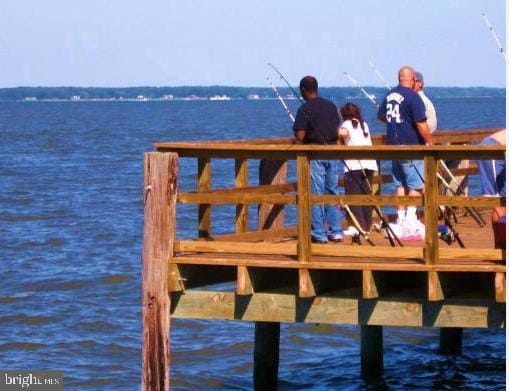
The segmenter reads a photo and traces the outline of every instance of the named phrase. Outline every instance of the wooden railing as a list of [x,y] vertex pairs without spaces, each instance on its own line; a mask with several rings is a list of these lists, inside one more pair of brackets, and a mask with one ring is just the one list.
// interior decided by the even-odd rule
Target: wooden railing
[[[266,360],[274,355],[265,346],[278,347],[280,322],[343,323],[361,325],[361,362],[367,362],[366,346],[378,357],[382,344],[382,325],[425,327],[504,327],[505,314],[505,270],[505,251],[491,248],[439,248],[436,230],[439,205],[493,208],[505,204],[505,198],[439,196],[437,174],[441,159],[504,159],[505,146],[476,146],[472,145],[497,129],[476,129],[468,131],[439,131],[434,134],[435,146],[385,146],[383,136],[373,136],[375,147],[312,146],[292,145],[290,139],[274,139],[185,143],[156,143],[156,151],[144,155],[144,183],[143,306],[142,389],[169,389],[169,316],[255,321],[257,355]],[[426,235],[423,247],[355,246],[310,244],[310,207],[324,203],[336,205],[408,205],[423,206],[425,210]],[[310,193],[310,159],[372,159],[383,160],[406,159],[425,160],[425,193],[424,197],[396,197],[388,195],[348,196],[319,196]],[[176,202],[198,204],[198,237],[194,240],[176,240]],[[211,205],[236,204],[233,233],[216,235],[212,232]],[[215,158],[235,159],[234,188],[213,189],[211,162]],[[198,158],[197,192],[178,193],[179,157]],[[248,179],[248,159],[262,159],[260,185],[250,185]],[[217,291],[183,290],[228,281],[236,281],[235,292]],[[283,226],[284,205],[293,205],[297,212],[297,227]],[[248,208],[250,204],[259,204],[258,229],[250,231]],[[296,161],[297,183],[286,183],[287,161]],[[455,171],[457,175],[475,174],[475,164]],[[442,285],[444,274],[453,275],[450,281]],[[277,338],[265,338],[277,328]],[[446,296],[444,287],[455,294],[452,298]],[[381,177],[375,182],[386,183],[388,178]],[[481,288],[489,284],[489,296]],[[466,291],[459,285],[468,284]],[[312,299],[297,299],[318,296]]]
[[[436,228],[439,222],[439,206],[489,208],[505,205],[505,197],[440,196],[437,175],[440,160],[459,160],[504,159],[505,146],[496,145],[483,146],[471,145],[497,129],[435,132],[435,146],[391,146],[380,144],[382,137],[375,137],[375,147],[348,147],[337,145],[292,145],[289,139],[269,139],[231,142],[155,143],[158,152],[175,152],[181,157],[198,158],[197,192],[178,193],[177,202],[198,205],[198,240],[175,241],[170,266],[187,264],[198,265],[237,266],[237,294],[247,294],[253,291],[249,283],[248,267],[291,269],[299,270],[299,295],[303,297],[315,296],[316,292],[310,273],[312,269],[361,270],[366,283],[363,289],[363,297],[372,297],[370,283],[373,271],[422,271],[428,274],[428,300],[442,300],[444,296],[439,279],[438,272],[484,272],[505,273],[505,250],[490,248],[440,248]],[[345,205],[370,205],[385,206],[410,205],[423,207],[426,232],[423,247],[391,247],[387,246],[367,247],[312,244],[310,230],[310,207],[318,204]],[[398,197],[389,195],[313,195],[310,190],[310,159],[368,159],[385,160],[402,159],[425,160],[425,191],[424,197]],[[297,227],[270,226],[272,228],[249,231],[248,208],[251,204],[277,206],[276,214],[281,212],[284,205],[295,205],[297,212]],[[248,163],[249,159],[267,159],[279,161],[279,176],[269,184],[255,185],[248,184]],[[214,236],[211,226],[211,207],[223,204],[236,204],[235,233]],[[234,188],[212,189],[211,158],[235,159]],[[286,168],[282,162],[296,160],[297,183],[284,183]],[[169,289],[175,291],[185,289],[185,280],[174,266]],[[293,235],[297,237],[296,241],[279,241]],[[475,168],[464,169],[464,173],[473,172]]]

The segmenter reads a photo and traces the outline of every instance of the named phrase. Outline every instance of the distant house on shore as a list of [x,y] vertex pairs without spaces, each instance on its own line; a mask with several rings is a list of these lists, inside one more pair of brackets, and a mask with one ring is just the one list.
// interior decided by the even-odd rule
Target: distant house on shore
[[209,99],[212,101],[223,101],[230,100],[232,99],[228,96],[223,94],[224,95],[215,95],[210,97]]

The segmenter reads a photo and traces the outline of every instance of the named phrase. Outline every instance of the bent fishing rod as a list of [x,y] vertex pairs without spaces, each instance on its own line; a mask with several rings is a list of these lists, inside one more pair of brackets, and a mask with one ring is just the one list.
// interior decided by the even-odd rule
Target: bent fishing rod
[[268,62],[267,65],[272,68],[287,85],[295,96],[298,98],[301,103],[305,103],[303,98],[302,98],[300,94],[298,94],[285,77],[272,63]]
[[[377,204],[374,208],[377,214],[382,222],[382,228],[385,229],[390,242],[393,247],[395,246],[393,241],[391,237],[391,233],[401,247],[403,247],[402,243],[390,226],[386,217],[381,210]],[[344,75],[357,86],[370,101],[378,108],[379,106],[374,97],[368,93],[348,72],[344,72]],[[368,180],[364,170],[361,163],[362,174],[363,172],[363,177],[366,181],[369,189],[372,193],[372,187]],[[382,76],[377,70],[375,71],[379,76],[383,80]],[[348,166],[343,162],[348,171],[351,172]],[[390,85],[386,87],[390,90]],[[370,63],[373,65],[374,69],[374,64]]]
[[[400,246],[403,247],[405,246],[403,244],[390,226],[387,218],[380,209],[378,205],[374,205],[373,207],[381,221],[381,229],[385,229],[390,243],[392,247],[395,247],[394,238]],[[373,189],[364,168],[359,160],[358,160],[361,170],[362,176],[366,183],[370,194],[373,194]],[[352,177],[360,188],[364,188],[358,180],[353,174]],[[343,159],[342,162],[346,168],[349,173],[352,174],[352,171]]]
[[[475,210],[475,211],[469,208],[469,210],[467,210],[478,224],[482,227],[486,225],[486,224],[481,215]],[[390,86],[385,82],[385,80],[378,70],[372,62],[370,62],[370,66],[382,82],[384,82],[388,90],[391,90]],[[440,160],[441,165],[443,166],[448,174],[452,179],[457,180],[450,171],[443,160]],[[423,183],[425,183],[424,179],[412,160],[410,160],[412,166]],[[449,185],[441,175],[437,172],[437,177],[442,181],[443,185],[450,189]],[[455,220],[456,222],[456,217],[453,213]],[[462,188],[459,190],[463,190]],[[462,193],[464,194],[464,190]]]
[[504,58],[504,59],[507,63],[507,59],[505,51],[494,29],[487,18],[486,14],[482,13],[484,14],[481,15],[492,35],[494,39],[496,44],[498,47],[501,54]]
[[[364,231],[357,219],[351,210],[348,205],[341,203],[340,204],[345,210],[351,219],[354,225],[360,234],[362,234],[364,238],[371,246],[376,246],[373,242],[369,237],[368,232]],[[271,82],[271,85],[279,100],[287,112],[293,124],[295,120],[293,116],[289,110],[287,106],[276,87]],[[344,162],[342,163],[346,166]],[[266,79],[269,80],[269,78]]]
[[357,80],[352,77],[347,71],[343,72],[345,76],[346,77],[355,85],[359,88],[366,97],[378,108],[379,106],[374,97],[375,96],[370,95],[357,81]]
[[[458,181],[454,175],[447,166],[443,160],[439,160],[443,169],[447,174],[450,178],[451,182],[453,182],[456,186],[456,191],[445,179],[440,177],[442,176],[437,172],[437,176],[441,179],[445,187],[454,195],[460,194],[464,196],[468,196],[462,184]],[[482,227],[487,226],[487,224],[478,210],[474,207],[465,207],[465,209],[478,224]]]
[[[393,238],[397,241],[400,246],[403,247],[402,243],[390,226],[386,217],[377,205],[373,207],[382,222],[382,228],[386,229],[387,235],[392,246],[395,246]],[[371,240],[368,240],[367,234],[362,228],[360,229],[360,225],[354,216],[352,219],[353,214],[347,205],[343,205],[344,208],[350,216],[359,232],[362,233],[366,240],[371,244]],[[344,72],[346,76],[358,86],[370,101],[378,107],[375,99],[370,95],[367,92],[358,82],[346,72]],[[296,92],[286,78],[274,65],[269,62],[268,66],[275,70],[280,77],[287,85],[295,95]],[[296,121],[293,116],[292,116],[278,91],[276,87],[271,83],[272,87],[276,94],[276,95],[291,118],[292,122]],[[344,160],[340,160],[347,169],[350,174],[352,172]],[[363,175],[369,183],[364,171],[363,170]],[[368,188],[372,190],[371,184],[368,184]],[[301,102],[304,102],[302,98],[298,95]],[[362,189],[362,184],[358,184]]]
[[382,82],[386,87],[389,91],[391,88],[387,82],[386,82],[384,78],[378,70],[373,62],[370,61],[369,64],[372,69],[377,76]]
[[293,115],[289,109],[285,102],[279,93],[279,92],[268,76],[267,79],[271,86],[273,90],[276,95],[277,99],[279,100],[287,114],[288,114],[292,122],[295,122],[295,119]]

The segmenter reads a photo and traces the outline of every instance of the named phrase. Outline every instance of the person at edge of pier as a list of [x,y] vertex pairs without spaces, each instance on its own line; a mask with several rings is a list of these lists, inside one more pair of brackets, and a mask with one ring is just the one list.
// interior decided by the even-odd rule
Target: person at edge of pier
[[[318,96],[318,81],[312,76],[305,76],[300,82],[300,91],[305,102],[298,109],[293,128],[296,140],[305,144],[336,144],[338,140],[338,129],[340,121],[336,106],[331,102]],[[315,243],[340,242],[343,238],[343,233],[341,223],[344,218],[337,205],[313,205],[311,213],[311,240]],[[322,195],[327,194],[338,195],[339,162],[335,160],[312,159],[310,163],[311,179],[311,193]]]
[[[506,164],[505,160],[477,160],[481,182],[482,191],[485,196],[496,196],[505,197],[506,193]],[[492,213],[492,223],[494,234],[495,244],[495,248],[506,248],[506,207],[495,207]],[[506,129],[503,129],[483,139],[478,145],[506,145]]]
[[[388,145],[433,145],[432,137],[427,124],[424,104],[422,100],[414,90],[415,84],[415,73],[412,67],[405,66],[398,70],[398,85],[389,91],[379,108],[378,119],[386,124]],[[413,196],[421,196],[424,192],[423,160],[392,160],[393,181],[396,186],[396,196],[402,196],[406,195]],[[417,219],[416,208],[410,206],[405,210],[405,206],[398,206],[398,220],[394,230],[400,232],[398,236],[419,239],[423,236],[423,227]]]
[[430,133],[433,133],[437,128],[437,117],[435,108],[433,104],[429,98],[428,98],[424,92],[424,82],[422,73],[419,72],[415,72],[415,83],[414,90],[419,96],[424,103],[425,109],[426,120]]
[[[341,107],[339,111],[342,122],[339,131],[339,135],[346,146],[371,146],[372,142],[368,125],[364,120],[361,112],[358,106],[352,103],[347,103]],[[345,194],[360,194],[367,195],[372,193],[372,187],[373,175],[378,169],[376,160],[360,159],[344,160],[344,166]],[[352,212],[358,221],[361,228],[368,233],[371,229],[372,221],[373,206],[351,206]],[[350,226],[347,231],[344,231],[344,235],[355,235],[359,233],[355,227]]]

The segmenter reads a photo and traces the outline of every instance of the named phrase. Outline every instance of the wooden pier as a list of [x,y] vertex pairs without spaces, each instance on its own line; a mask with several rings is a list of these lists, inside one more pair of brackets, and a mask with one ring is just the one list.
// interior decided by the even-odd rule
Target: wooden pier
[[[361,374],[366,379],[376,377],[383,372],[382,326],[441,327],[441,350],[452,354],[461,350],[462,328],[505,328],[505,249],[494,249],[490,212],[492,208],[505,205],[505,198],[443,195],[437,178],[441,160],[463,160],[471,163],[453,170],[459,181],[477,172],[474,161],[482,159],[505,159],[505,147],[497,145],[482,146],[472,145],[498,129],[476,129],[460,131],[438,131],[434,134],[435,146],[384,146],[384,136],[374,136],[374,147],[348,147],[337,145],[295,145],[288,139],[271,139],[216,142],[155,143],[156,151],[145,154],[144,164],[143,333],[143,365],[142,388],[148,390],[169,389],[170,351],[168,338],[171,318],[217,319],[256,322],[254,352],[254,389],[276,390],[279,355],[279,322],[303,322],[359,325],[361,329]],[[369,236],[376,246],[352,244],[347,240],[339,244],[313,244],[310,239],[310,207],[317,204],[394,206],[411,205],[423,208],[426,236],[423,242],[404,242],[404,247],[392,247],[382,233],[374,232]],[[424,160],[426,191],[424,197],[398,197],[384,194],[362,195],[313,195],[310,190],[309,159],[337,159]],[[197,204],[198,225],[195,238],[176,240],[176,203]],[[448,244],[439,239],[436,228],[440,222],[440,206],[454,207],[459,217],[456,228],[467,248],[460,248],[456,242]],[[212,163],[216,159],[234,159],[233,188],[213,188]],[[178,186],[180,158],[197,158],[196,192],[180,192]],[[212,207],[227,204],[237,206],[231,218],[231,233],[216,235],[212,229]],[[477,209],[489,224],[482,228],[462,210],[467,207]],[[248,165],[254,163],[260,166],[259,183],[249,183]],[[296,226],[285,225],[285,212],[295,207]],[[288,164],[296,164],[296,183],[287,183]],[[255,225],[250,220],[248,205],[259,205]],[[388,178],[381,176],[375,181],[379,184],[386,182]]]

